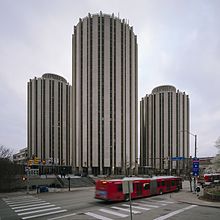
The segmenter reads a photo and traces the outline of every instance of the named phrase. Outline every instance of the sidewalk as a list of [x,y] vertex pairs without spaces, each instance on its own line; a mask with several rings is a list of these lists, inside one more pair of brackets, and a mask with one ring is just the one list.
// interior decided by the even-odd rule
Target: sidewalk
[[171,198],[175,200],[176,201],[185,203],[198,205],[201,206],[206,206],[211,207],[220,208],[220,202],[216,202],[206,201],[200,198],[203,194],[203,190],[201,186],[200,188],[201,190],[200,192],[196,194],[197,193],[190,192],[190,185],[189,181],[184,181],[183,184],[183,189],[179,191],[181,192],[171,194]]

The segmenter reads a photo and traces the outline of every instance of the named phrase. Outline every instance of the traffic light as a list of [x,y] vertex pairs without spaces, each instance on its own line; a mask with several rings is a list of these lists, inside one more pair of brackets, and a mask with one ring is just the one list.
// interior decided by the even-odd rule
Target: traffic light
[[30,166],[35,162],[32,160],[28,160],[28,164],[26,165]]
[[34,159],[34,164],[39,164],[39,159],[40,158],[36,157]]

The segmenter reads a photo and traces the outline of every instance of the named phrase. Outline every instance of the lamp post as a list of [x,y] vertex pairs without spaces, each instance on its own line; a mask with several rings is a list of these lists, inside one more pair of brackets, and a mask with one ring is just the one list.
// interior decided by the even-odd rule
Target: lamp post
[[[195,143],[194,148],[194,157],[196,160],[197,154],[197,135],[192,133],[187,130],[184,130],[179,132],[186,132],[191,135],[194,136],[195,140],[194,145]],[[196,190],[196,186],[197,182],[196,184],[197,180],[197,178],[198,177],[194,176],[194,194]]]

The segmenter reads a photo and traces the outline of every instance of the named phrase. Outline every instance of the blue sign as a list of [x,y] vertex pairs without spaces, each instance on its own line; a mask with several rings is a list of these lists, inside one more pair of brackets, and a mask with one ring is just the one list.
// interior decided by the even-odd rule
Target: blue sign
[[193,176],[198,176],[199,174],[199,160],[197,158],[193,158],[193,167],[192,168]]
[[171,160],[175,161],[180,160],[184,160],[186,158],[182,157],[172,157]]

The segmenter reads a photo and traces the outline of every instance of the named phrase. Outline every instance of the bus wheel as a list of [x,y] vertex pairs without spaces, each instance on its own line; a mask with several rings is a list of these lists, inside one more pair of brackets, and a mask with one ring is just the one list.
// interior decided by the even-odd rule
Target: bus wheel
[[129,194],[125,194],[125,201],[129,201]]
[[161,191],[160,189],[159,194],[162,195],[163,193],[162,189]]

